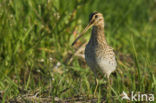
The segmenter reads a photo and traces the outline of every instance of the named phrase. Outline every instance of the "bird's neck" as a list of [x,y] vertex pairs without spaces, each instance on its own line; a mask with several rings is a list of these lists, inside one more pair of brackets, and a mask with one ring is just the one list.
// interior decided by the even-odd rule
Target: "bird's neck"
[[107,45],[107,43],[104,33],[104,25],[99,25],[97,26],[93,26],[92,31],[91,38],[90,39],[90,43],[91,41],[93,45],[104,45],[102,46]]

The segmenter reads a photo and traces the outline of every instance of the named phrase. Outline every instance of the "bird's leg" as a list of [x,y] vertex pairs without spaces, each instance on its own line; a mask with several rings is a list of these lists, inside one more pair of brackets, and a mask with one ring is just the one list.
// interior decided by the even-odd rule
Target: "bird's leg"
[[97,77],[95,83],[96,81],[96,87],[94,91],[94,98],[98,87],[98,81]]
[[111,99],[111,97],[110,99],[111,95],[111,82],[109,76],[107,76],[107,99],[109,103]]
[[98,86],[98,81],[96,72],[93,68],[94,71],[95,81],[96,86],[94,92],[94,97],[95,97]]

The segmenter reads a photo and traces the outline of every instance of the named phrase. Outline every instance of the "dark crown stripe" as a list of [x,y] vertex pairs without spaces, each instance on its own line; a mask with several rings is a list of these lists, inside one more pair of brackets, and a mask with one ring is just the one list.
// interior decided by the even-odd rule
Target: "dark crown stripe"
[[90,14],[89,17],[89,21],[92,19],[93,15],[97,14],[99,12],[94,12]]

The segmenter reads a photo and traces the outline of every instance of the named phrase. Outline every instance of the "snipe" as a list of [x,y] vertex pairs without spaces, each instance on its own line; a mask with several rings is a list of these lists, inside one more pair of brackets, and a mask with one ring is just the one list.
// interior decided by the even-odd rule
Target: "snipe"
[[[98,12],[93,12],[95,13],[91,13],[89,17],[89,24],[87,26],[79,36],[73,43],[72,45],[74,45],[79,38],[83,36],[83,35],[89,28],[93,27],[92,30],[91,36],[89,41],[87,45],[86,44],[85,53],[85,59],[88,65],[94,73],[97,78],[97,72],[99,72],[99,71],[106,75],[109,81],[109,77],[112,72],[115,71],[117,65],[114,52],[113,53],[113,48],[109,46],[106,40],[104,33],[104,19],[102,14]],[[96,88],[94,93],[96,93],[96,91],[98,84],[98,80],[97,83]]]

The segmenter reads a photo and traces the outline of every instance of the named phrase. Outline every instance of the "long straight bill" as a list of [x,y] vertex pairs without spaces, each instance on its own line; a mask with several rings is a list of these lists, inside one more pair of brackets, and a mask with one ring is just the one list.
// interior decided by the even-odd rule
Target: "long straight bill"
[[93,26],[90,24],[89,23],[86,27],[80,34],[74,41],[72,44],[72,46],[76,43],[78,39],[79,39],[83,36],[86,31],[88,31],[89,28]]

